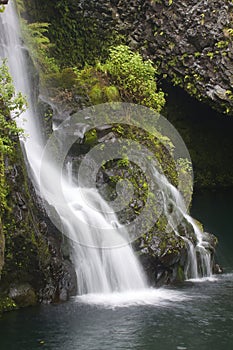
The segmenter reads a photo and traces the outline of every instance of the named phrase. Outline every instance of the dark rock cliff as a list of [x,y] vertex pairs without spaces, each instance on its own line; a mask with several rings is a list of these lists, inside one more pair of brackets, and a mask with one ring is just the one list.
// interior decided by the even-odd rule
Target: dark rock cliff
[[[232,186],[233,170],[231,166],[232,152],[232,147],[230,131],[232,118],[224,117],[223,112],[233,116],[232,69],[232,20],[233,4],[231,0],[210,0],[196,1],[133,0],[128,1],[118,0],[104,0],[94,1],[68,0],[64,2],[57,0],[52,3],[45,0],[24,0],[31,21],[50,22],[48,35],[53,45],[52,54],[63,66],[68,67],[94,63],[96,59],[105,60],[102,48],[106,44],[105,51],[112,45],[117,45],[116,36],[111,42],[105,34],[110,30],[122,34],[130,45],[144,54],[145,58],[149,58],[158,66],[159,78],[158,84],[167,94],[167,109],[162,112],[175,126],[183,138],[191,154],[194,165],[197,187],[221,187]],[[164,88],[168,85],[169,89]]]
[[233,115],[233,95],[232,86],[233,80],[232,25],[233,3],[228,0],[188,0],[184,1],[180,0],[171,1],[165,0],[133,0],[129,1],[115,0],[98,0],[100,1],[77,2],[77,7],[81,7],[85,16],[96,18],[105,25],[110,25],[126,36],[130,46],[140,50],[146,58],[150,58],[159,68],[161,75],[185,89],[188,93],[209,104],[220,111]]
[[[6,184],[9,189],[7,199],[8,208],[2,216],[1,239],[0,243],[1,251],[1,268],[3,264],[0,285],[0,311],[19,306],[20,307],[31,305],[37,302],[44,302],[46,303],[64,301],[68,299],[70,295],[74,295],[76,291],[76,278],[74,269],[69,259],[69,255],[64,253],[62,247],[66,245],[61,235],[49,221],[28,177],[24,163],[22,152],[18,143],[15,153],[14,159],[5,159],[5,168]],[[3,261],[3,251],[5,251],[5,256]]]

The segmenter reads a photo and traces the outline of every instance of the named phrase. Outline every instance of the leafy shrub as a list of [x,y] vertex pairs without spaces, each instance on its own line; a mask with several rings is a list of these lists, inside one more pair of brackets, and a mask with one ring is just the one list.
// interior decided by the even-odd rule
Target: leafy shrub
[[128,46],[120,45],[112,48],[111,47],[109,57],[104,65],[99,64],[98,67],[102,72],[106,72],[109,76],[114,85],[118,87],[123,100],[130,101],[141,104],[154,109],[159,112],[165,104],[164,93],[161,91],[157,91],[157,86],[155,78],[156,70],[150,60],[143,60],[142,56],[138,53],[133,52]]
[[10,75],[5,61],[4,60],[0,68],[0,213],[3,212],[6,206],[6,200],[7,190],[5,184],[5,175],[4,156],[10,156],[14,151],[15,143],[17,139],[16,138],[21,130],[17,127],[15,122],[15,118],[19,116],[21,112],[25,110],[26,102],[24,98],[21,93],[15,94],[14,87],[12,83],[12,79]]
[[97,63],[94,67],[86,66],[81,70],[76,69],[74,70],[77,76],[75,87],[77,94],[85,94],[89,99],[92,104],[114,101],[122,101],[138,103],[160,112],[165,103],[164,94],[162,91],[158,91],[156,81],[156,70],[153,66],[150,60],[144,61],[141,55],[132,51],[128,46],[122,45],[110,48],[108,60],[104,63]]
[[28,47],[31,55],[36,66],[44,73],[55,73],[59,71],[59,68],[56,63],[55,59],[50,55],[50,50],[53,45],[51,44],[49,39],[47,35],[49,28],[49,23],[39,23],[37,22],[33,23],[29,23],[25,20],[21,18],[21,25],[23,33],[23,36]]

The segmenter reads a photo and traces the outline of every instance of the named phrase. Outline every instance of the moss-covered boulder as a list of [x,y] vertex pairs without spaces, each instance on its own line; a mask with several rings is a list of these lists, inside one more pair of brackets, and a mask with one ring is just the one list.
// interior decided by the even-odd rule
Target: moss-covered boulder
[[[194,248],[199,244],[193,225],[183,213],[179,218],[181,208],[177,207],[180,200],[176,200],[174,192],[178,182],[178,176],[175,162],[168,150],[161,142],[159,138],[149,137],[144,131],[128,125],[116,124],[94,129],[87,132],[80,144],[75,144],[71,147],[67,160],[72,163],[72,174],[75,182],[78,175],[79,167],[85,156],[91,149],[100,144],[99,153],[104,152],[120,139],[137,140],[137,148],[134,143],[134,153],[138,151],[138,160],[142,155],[142,147],[146,147],[152,151],[158,161],[158,165],[166,176],[167,186],[160,182],[160,177],[154,173],[144,172],[137,165],[124,155],[125,146],[122,142],[122,158],[106,161],[99,170],[96,177],[96,187],[105,200],[112,202],[121,194],[119,187],[120,181],[125,181],[132,186],[131,197],[129,201],[126,195],[127,186],[123,191],[121,204],[123,208],[117,211],[118,220],[121,225],[127,225],[140,217],[149,198],[153,209],[151,213],[153,225],[149,226],[151,222],[149,216],[139,224],[140,237],[133,242],[133,246],[145,270],[151,284],[156,286],[183,281],[186,278],[192,277],[190,245]],[[203,232],[202,225],[193,220],[194,223],[198,228],[214,269],[214,255],[217,242],[216,237]],[[197,251],[198,273],[205,274],[202,270],[202,261]],[[187,162],[182,162],[181,167],[184,175],[187,170]],[[90,169],[86,173],[86,179],[92,174],[92,163],[90,162]],[[148,176],[155,176],[153,186]],[[193,190],[188,184],[185,189]],[[182,176],[183,183],[187,176]],[[170,222],[174,217],[174,224]],[[183,193],[184,196],[191,193]],[[150,192],[148,189],[150,182]],[[118,143],[116,147],[120,147]]]
[[27,283],[23,284],[12,284],[9,289],[9,296],[15,303],[18,307],[23,307],[32,306],[37,304],[37,298],[35,290]]

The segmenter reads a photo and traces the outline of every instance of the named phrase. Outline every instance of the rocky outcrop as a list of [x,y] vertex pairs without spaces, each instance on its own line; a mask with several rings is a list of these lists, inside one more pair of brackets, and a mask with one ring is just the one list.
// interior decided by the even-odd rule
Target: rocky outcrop
[[14,159],[6,159],[6,182],[9,189],[7,200],[8,208],[1,219],[4,225],[5,241],[5,256],[0,285],[0,305],[2,300],[4,301],[4,310],[10,309],[15,305],[14,307],[22,307],[32,305],[38,302],[48,303],[64,301],[76,293],[76,277],[75,272],[69,257],[69,252],[63,252],[64,241],[61,235],[53,226],[44,211],[43,207],[30,182],[27,175],[21,150],[18,143],[15,153]]
[[[61,61],[63,66],[71,66],[77,64],[93,63],[96,58],[104,59],[109,46],[119,44],[119,36],[114,35],[114,39],[109,40],[110,35],[109,30],[113,33],[123,34],[131,47],[139,50],[146,58],[150,58],[158,68],[161,79],[169,79],[174,84],[183,88],[192,96],[207,103],[212,107],[220,111],[233,115],[233,93],[232,88],[233,78],[232,74],[233,68],[232,60],[233,34],[232,23],[233,3],[229,0],[133,0],[126,1],[122,0],[112,0],[68,1],[65,5],[57,0],[51,5],[45,0],[39,1],[26,1],[28,12],[34,21],[47,21],[51,23],[49,34],[51,40],[54,44],[53,54]],[[65,10],[66,16],[66,22],[62,19]],[[68,43],[66,37],[70,38]]]
[[190,94],[219,110],[233,115],[233,95],[232,86],[233,80],[232,47],[232,13],[233,5],[231,1],[225,0],[205,0],[201,1],[193,0],[178,0],[174,1],[160,0],[133,0],[129,1],[115,0],[98,0],[100,1],[78,2],[77,7],[81,7],[85,16],[96,18],[106,26],[110,25],[118,29],[121,34],[125,35],[130,46],[140,50],[146,58],[150,58],[157,65],[162,76],[171,80],[174,84],[182,87]]
[[[162,230],[155,226],[152,232],[141,237],[135,244],[135,248],[138,253],[141,262],[145,270],[149,280],[152,285],[159,286],[166,284],[177,283],[181,282],[190,277],[187,269],[190,262],[189,248],[188,247],[186,238],[187,238],[196,245],[192,227],[184,219],[178,229],[180,236],[179,238],[174,232],[167,233],[166,230]],[[203,238],[206,247],[209,251],[211,255],[212,272],[217,274],[222,273],[222,269],[215,262],[215,248],[217,244],[217,238],[213,235],[202,231]],[[201,271],[201,261],[197,255],[198,270]]]
[[[166,94],[167,106],[168,111],[163,110],[163,114],[178,130],[185,142],[190,152],[194,167],[196,186],[209,188],[230,187],[233,183],[233,172],[232,167],[233,161],[231,129],[232,125],[232,118],[223,118],[221,112],[227,112],[232,115],[232,71],[232,0],[208,0],[196,1],[133,0],[127,1],[113,0],[67,1],[65,5],[59,0],[52,3],[45,0],[37,1],[29,1],[25,0],[28,13],[31,20],[51,23],[48,34],[53,44],[53,55],[59,60],[62,55],[62,65],[66,67],[86,63],[93,64],[98,56],[103,61],[107,58],[103,54],[103,41],[108,42],[102,34],[108,32],[110,28],[124,35],[131,46],[141,51],[145,57],[151,58],[157,66],[160,73],[159,82]],[[77,110],[83,102],[79,95],[75,105],[67,103],[69,99],[68,93],[64,93],[57,97],[62,100],[63,106],[59,105],[59,121],[64,120],[68,112]],[[70,75],[62,75],[62,81],[72,82]],[[62,6],[66,7],[66,21],[63,21],[64,10]],[[112,43],[115,47],[118,43],[115,38]],[[204,103],[194,99],[201,99]],[[69,41],[65,40],[69,35]],[[79,53],[83,53],[81,59]]]
[[[127,225],[137,219],[141,214],[149,197],[153,202],[153,194],[156,199],[152,204],[153,210],[153,224],[148,228],[149,216],[141,223],[140,230],[141,235],[132,244],[143,266],[149,281],[151,285],[156,286],[167,284],[180,282],[192,276],[192,272],[190,269],[190,262],[192,258],[190,254],[190,245],[195,249],[198,243],[195,231],[198,226],[205,246],[210,255],[213,272],[218,270],[214,262],[215,248],[217,244],[217,238],[209,233],[204,233],[201,224],[196,221],[196,228],[191,224],[185,216],[181,218],[177,216],[179,212],[180,208],[176,207],[172,192],[169,192],[170,184],[166,189],[163,189],[163,197],[160,196],[161,187],[156,189],[158,178],[155,177],[154,173],[146,172],[146,178],[143,172],[134,164],[126,159],[122,160],[117,159],[105,163],[99,170],[96,177],[96,186],[103,197],[110,202],[116,199],[119,194],[117,188],[117,183],[123,180],[129,181],[133,189],[130,201],[125,204],[122,209],[117,212],[118,219],[121,225]],[[85,137],[77,147],[72,147],[69,154],[69,161],[72,161],[72,169],[73,177],[77,179],[79,167],[86,153],[100,142],[103,149],[107,148],[109,144],[113,145],[120,136],[128,140],[136,135],[137,140],[141,145],[145,145],[155,153],[159,163],[171,184],[176,185],[177,180],[174,165],[174,161],[170,156],[168,151],[155,139],[148,141],[143,133],[138,130],[131,133],[131,129],[126,127],[118,133],[117,128],[108,125],[104,128],[96,128],[95,136],[91,138],[90,134],[86,133]],[[197,256],[198,272],[204,273],[201,258],[197,250]],[[170,217],[176,217],[174,226],[169,226]],[[92,176],[92,163],[85,177]],[[169,194],[169,200],[166,199],[166,190]],[[156,212],[161,213],[156,220],[157,215]],[[138,149],[140,155],[140,145]],[[140,219],[137,224],[140,225]]]
[[9,297],[20,307],[32,306],[36,304],[37,303],[37,299],[36,294],[34,290],[29,284],[25,283],[26,284],[22,284],[16,285],[18,284],[12,284],[9,291]]

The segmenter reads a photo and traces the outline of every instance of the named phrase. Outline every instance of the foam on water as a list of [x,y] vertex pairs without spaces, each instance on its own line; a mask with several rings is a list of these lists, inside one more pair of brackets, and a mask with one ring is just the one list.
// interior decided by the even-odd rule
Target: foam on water
[[190,300],[191,296],[181,291],[172,290],[164,288],[154,289],[152,288],[148,289],[137,290],[133,291],[129,291],[121,293],[116,292],[107,294],[88,294],[80,296],[75,297],[76,302],[90,305],[99,306],[106,308],[120,308],[125,307],[149,305],[154,306],[167,306],[170,304],[179,303]]
[[192,278],[185,281],[188,282],[199,283],[208,282],[215,282],[219,280],[219,278],[215,276],[210,276],[210,277],[194,278]]

